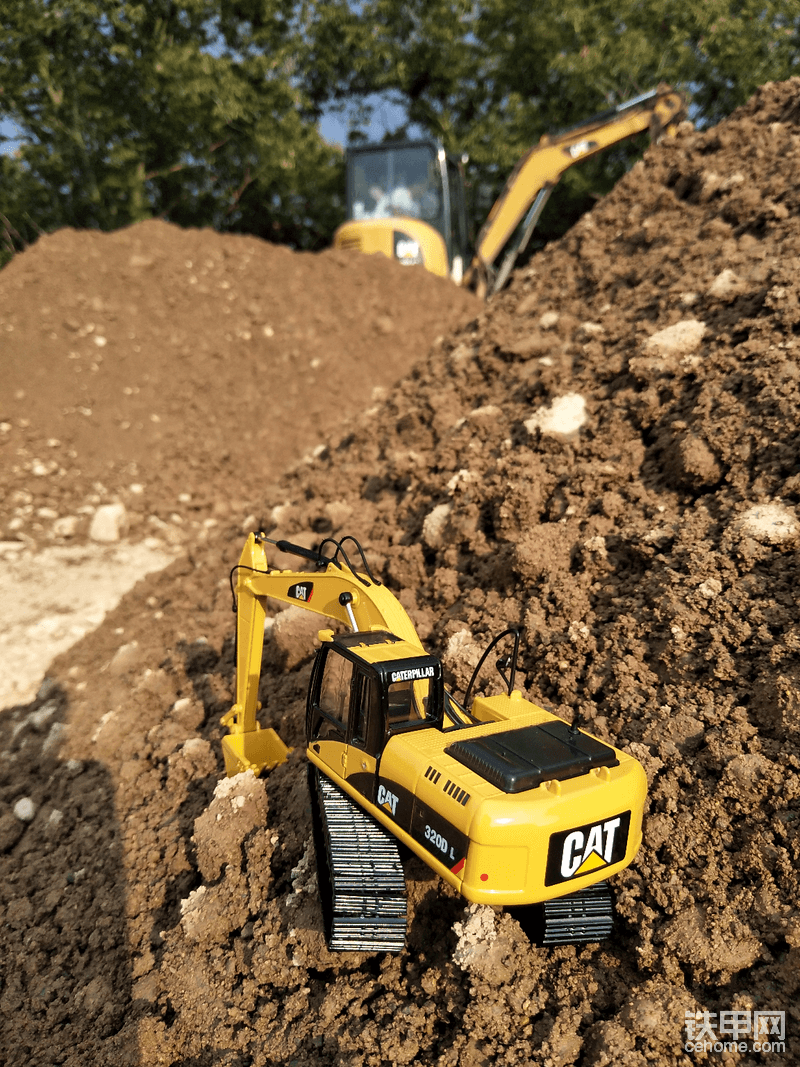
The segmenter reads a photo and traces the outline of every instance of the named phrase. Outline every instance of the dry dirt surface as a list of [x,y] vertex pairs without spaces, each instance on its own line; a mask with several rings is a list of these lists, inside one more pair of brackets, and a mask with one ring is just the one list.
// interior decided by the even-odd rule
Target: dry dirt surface
[[[689,129],[658,146],[572,231],[513,277],[509,290],[436,343],[409,374],[345,425],[331,414],[326,447],[282,473],[278,464],[254,467],[260,410],[271,435],[291,435],[304,408],[259,368],[246,346],[264,345],[256,330],[281,325],[271,314],[270,279],[253,288],[252,276],[227,259],[228,291],[213,289],[182,312],[192,267],[163,318],[141,323],[159,343],[158,382],[142,394],[122,395],[122,386],[145,388],[133,357],[101,426],[136,470],[102,484],[121,493],[126,480],[150,481],[154,502],[144,509],[166,524],[181,491],[217,522],[189,540],[170,568],[139,583],[97,629],[53,664],[34,701],[1,717],[3,758],[0,764],[0,1058],[10,1064],[592,1066],[740,1062],[742,1065],[800,1061],[800,911],[798,911],[798,797],[800,797],[800,80],[766,87],[716,130]],[[238,559],[247,512],[271,535],[299,540],[348,533],[362,539],[373,567],[399,595],[429,647],[443,656],[451,684],[460,689],[487,636],[512,623],[524,627],[522,691],[641,759],[651,784],[643,850],[618,879],[616,938],[602,945],[550,950],[533,947],[509,913],[470,908],[415,860],[408,863],[408,951],[396,957],[328,953],[323,940],[301,746],[311,644],[278,617],[269,631],[261,696],[264,721],[297,751],[263,782],[247,775],[221,783],[220,716],[233,703],[233,621],[227,571]],[[55,333],[62,331],[59,292],[72,292],[78,267],[55,253],[83,241],[98,253],[148,259],[166,230],[143,227],[112,237],[57,235],[10,265],[0,278],[4,320],[13,325],[36,285]],[[785,1053],[685,1051],[686,1013],[705,1012],[717,1037],[724,1012],[785,1011]],[[54,433],[94,473],[104,459],[101,435],[81,445],[98,403],[80,402],[85,381],[100,382],[113,349],[109,330],[101,371],[91,372],[92,332],[75,361],[84,376],[60,408],[91,407],[93,415],[61,415]],[[383,370],[385,338],[372,333],[373,360],[343,381],[334,357],[307,403],[341,390],[347,396]],[[49,381],[54,361],[47,332],[3,358],[24,383]],[[395,323],[403,306],[399,272],[364,260],[362,280]],[[262,303],[238,339],[232,312],[228,347],[210,342],[196,371],[192,353],[230,306]],[[276,253],[285,275],[337,263],[344,278],[351,260]],[[30,420],[29,434],[44,435],[36,405],[9,408],[6,421]],[[331,325],[353,311],[346,297],[311,309]],[[75,337],[105,289],[86,289]],[[179,239],[227,249],[228,239],[182,234]],[[157,264],[128,268],[130,290]],[[43,506],[73,514],[81,496]],[[18,492],[34,493],[20,460]],[[228,361],[246,349],[250,374]],[[184,432],[202,455],[181,446]]]

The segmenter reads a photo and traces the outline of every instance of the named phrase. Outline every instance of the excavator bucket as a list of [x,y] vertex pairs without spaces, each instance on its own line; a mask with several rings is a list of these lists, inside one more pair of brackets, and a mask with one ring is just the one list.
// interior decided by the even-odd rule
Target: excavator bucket
[[222,739],[222,744],[226,773],[229,777],[247,770],[252,769],[257,776],[266,770],[270,770],[285,761],[291,749],[286,746],[272,727],[241,733],[229,734]]

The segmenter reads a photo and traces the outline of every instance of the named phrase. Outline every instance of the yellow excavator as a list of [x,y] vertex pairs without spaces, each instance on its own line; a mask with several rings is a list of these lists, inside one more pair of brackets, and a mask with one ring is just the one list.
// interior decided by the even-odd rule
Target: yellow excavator
[[[512,628],[497,636],[483,655],[462,703],[444,686],[441,661],[423,647],[409,617],[394,595],[374,577],[356,539],[326,540],[315,550],[251,533],[230,577],[236,612],[236,702],[222,720],[229,730],[222,743],[227,775],[267,771],[285,760],[289,751],[273,729],[260,725],[257,715],[267,598],[302,607],[335,622],[340,630],[321,629],[307,697],[306,748],[321,899],[328,943],[332,950],[402,951],[406,932],[405,884],[399,846],[406,846],[469,902],[520,908],[521,919],[540,944],[595,942],[609,935],[614,913],[607,879],[631,863],[641,843],[646,777],[636,759],[525,699],[514,686],[520,633]],[[479,671],[499,641],[513,642],[513,652],[497,660],[506,691],[497,695],[470,697]],[[303,557],[306,570],[269,569],[265,545]]]
[[[677,124],[685,114],[685,98],[667,86],[661,86],[557,134],[547,134],[521,158],[483,224],[469,265],[463,160],[448,154],[440,144],[425,140],[376,144],[347,149],[347,221],[335,231],[333,247],[383,253],[405,265],[423,265],[431,272],[473,289],[481,296],[490,295],[503,287],[519,254],[525,249],[553,188],[568,167],[648,128],[654,141]],[[494,265],[506,245],[507,253],[498,270]],[[519,226],[519,236],[511,241]]]

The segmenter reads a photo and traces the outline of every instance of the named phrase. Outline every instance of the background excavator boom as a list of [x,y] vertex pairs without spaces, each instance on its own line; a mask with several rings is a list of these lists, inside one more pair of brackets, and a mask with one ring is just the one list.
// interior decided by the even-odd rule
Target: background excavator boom
[[[662,87],[595,116],[575,127],[554,135],[547,134],[519,161],[491,210],[478,236],[474,257],[463,282],[480,291],[488,286],[491,291],[501,289],[517,256],[525,247],[550,193],[565,171],[578,162],[596,154],[621,141],[649,129],[654,140],[666,129],[678,121],[685,109],[682,95],[666,87]],[[522,220],[533,205],[520,241],[509,253],[500,270],[490,283],[492,266]]]

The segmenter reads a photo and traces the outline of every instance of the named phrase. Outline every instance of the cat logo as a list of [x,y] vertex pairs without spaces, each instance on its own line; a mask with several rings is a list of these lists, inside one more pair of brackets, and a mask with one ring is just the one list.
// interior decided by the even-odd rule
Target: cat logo
[[377,791],[377,801],[378,805],[387,808],[393,816],[396,815],[397,807],[399,801],[398,797],[384,786],[380,785]]
[[551,835],[545,884],[550,885],[577,878],[623,860],[626,852],[630,817],[629,811],[608,819]]
[[288,588],[287,596],[293,599],[308,603],[311,599],[313,594],[313,582],[296,583]]

